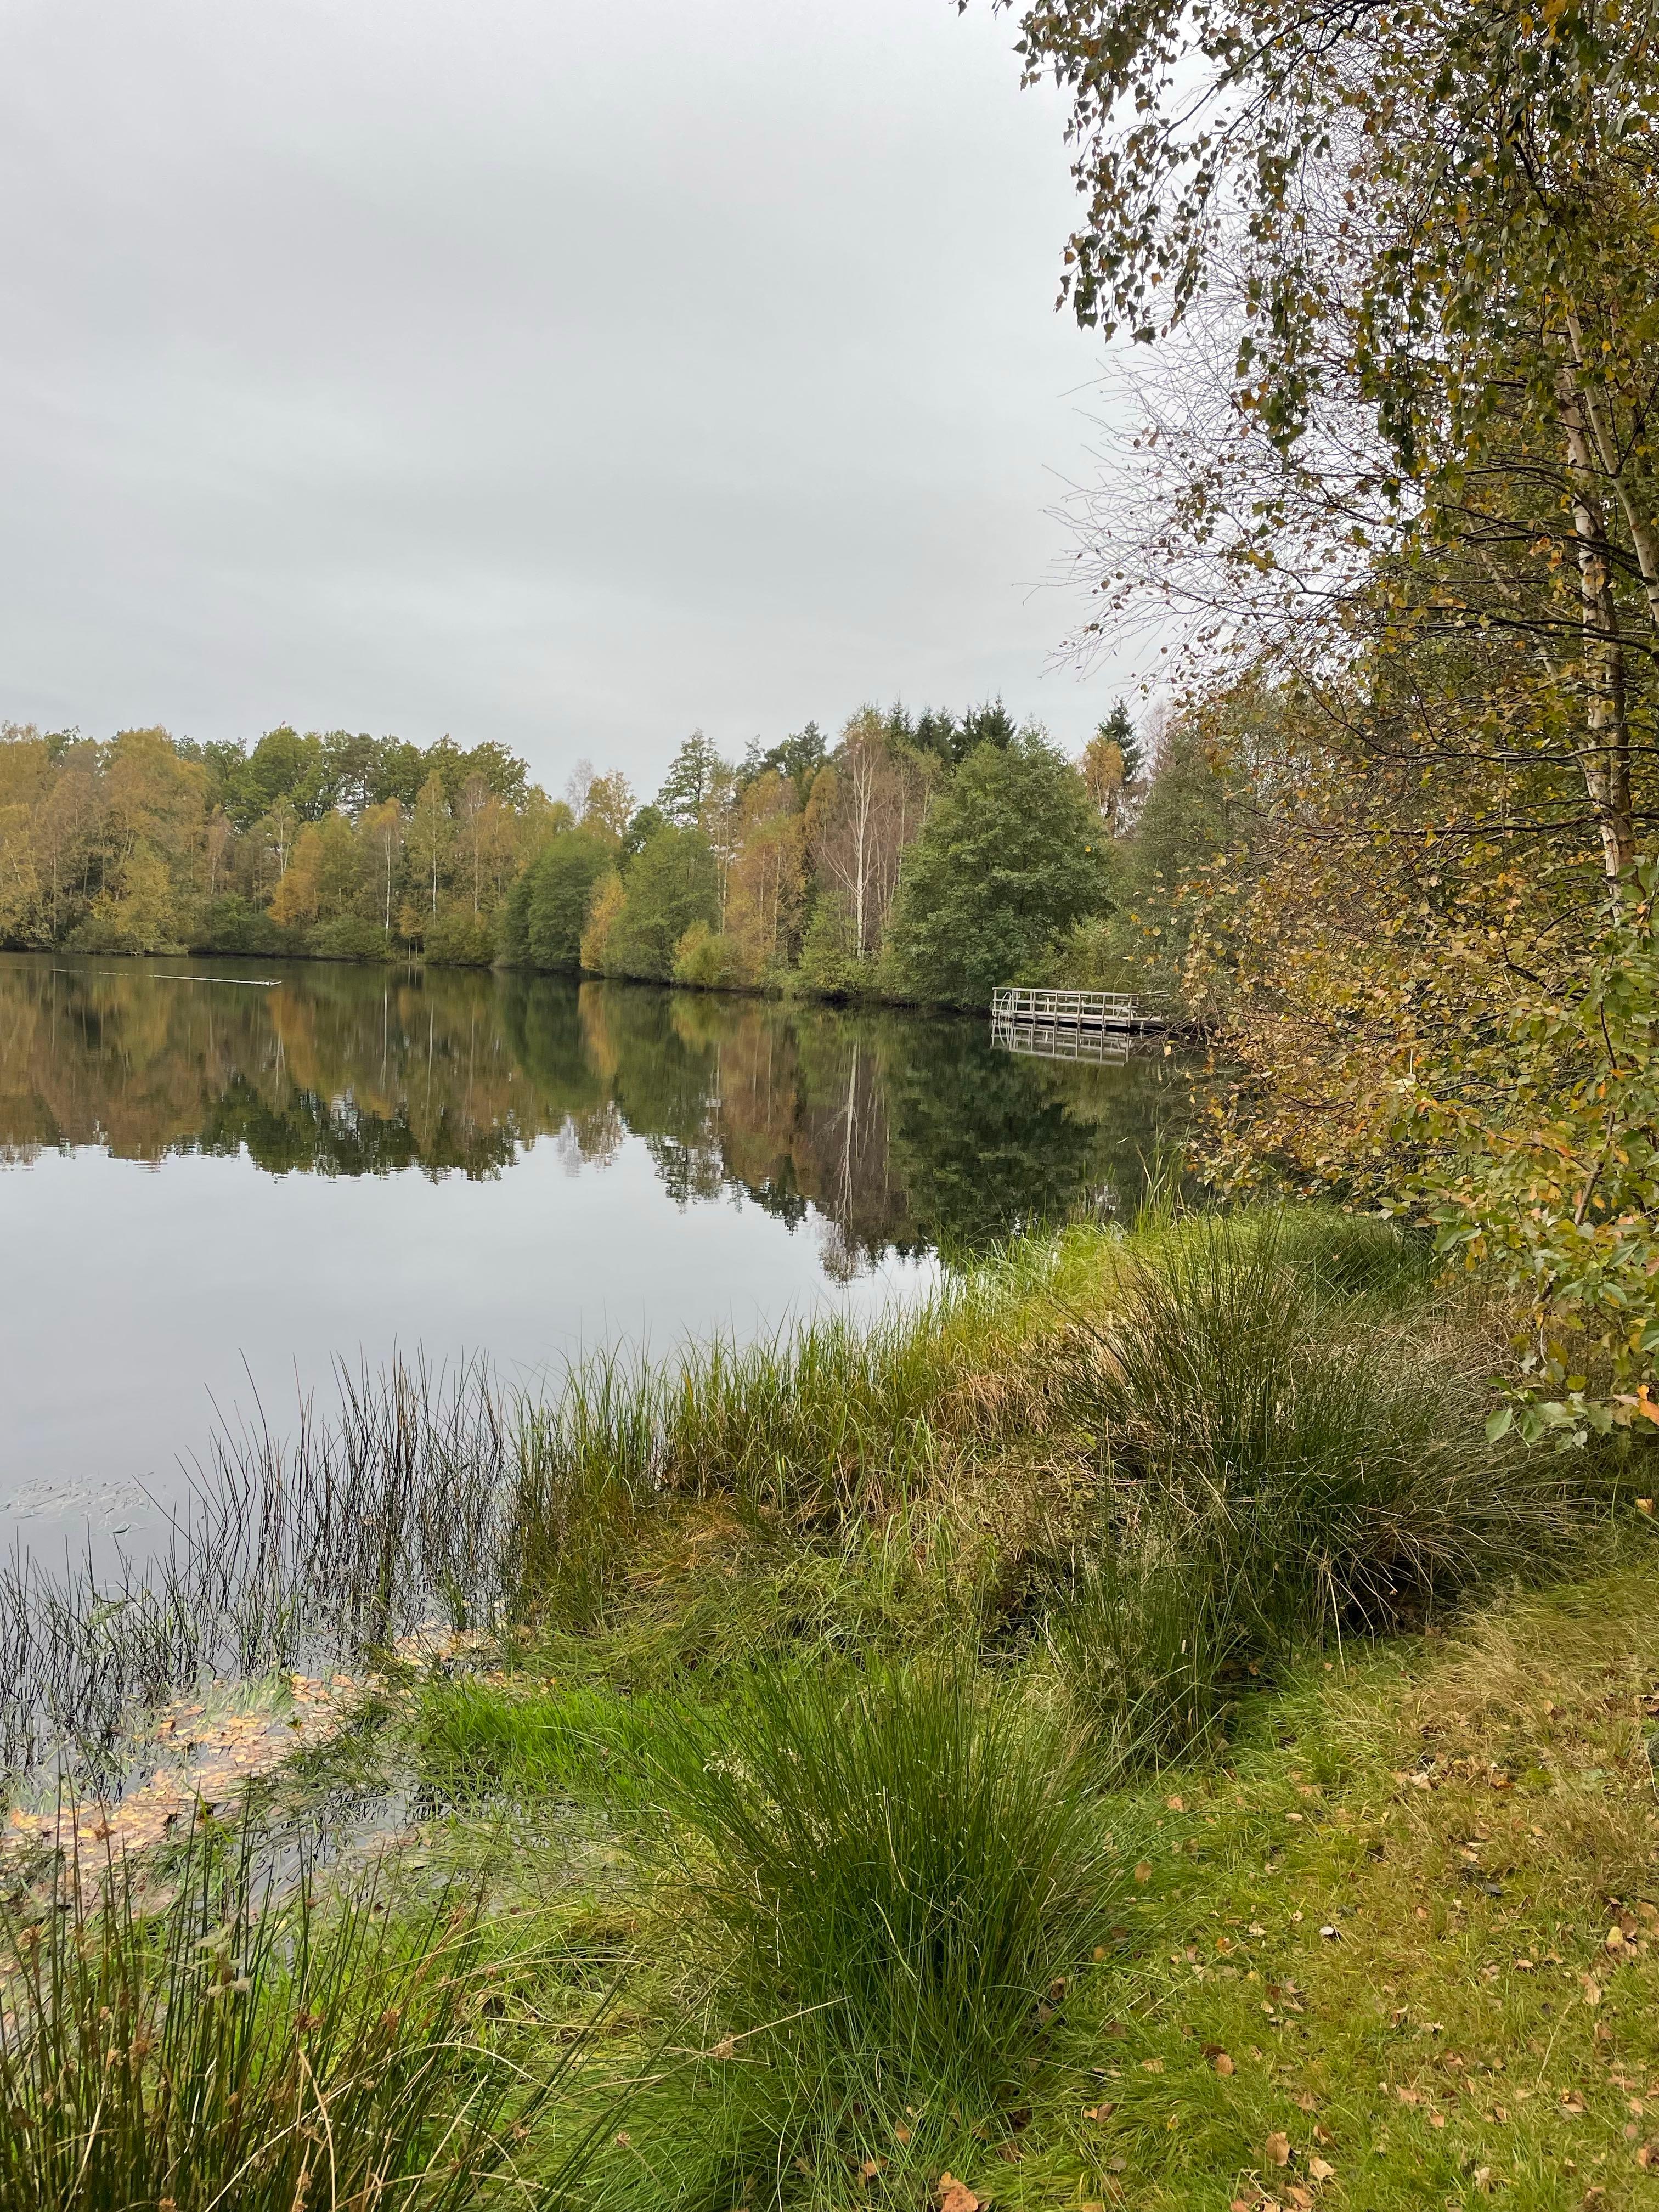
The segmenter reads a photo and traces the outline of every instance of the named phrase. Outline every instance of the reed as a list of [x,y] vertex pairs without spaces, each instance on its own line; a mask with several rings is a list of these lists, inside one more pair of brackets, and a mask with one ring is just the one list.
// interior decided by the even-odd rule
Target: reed
[[282,1888],[251,1831],[198,1832],[167,1899],[154,1903],[129,1862],[69,1867],[40,1911],[0,1905],[0,2201],[38,2212],[288,2211],[311,2202],[350,2211],[455,2212],[523,2195],[526,2173],[536,2172],[539,2203],[561,2203],[592,2154],[592,2128],[557,2139],[558,2101],[581,2057],[574,2042],[544,2047],[506,2018],[534,1962],[504,1960],[480,1911],[480,1893],[443,1888],[422,1903],[400,1899],[377,1872],[315,1904],[309,1866]]
[[0,1576],[0,1672],[10,1687],[0,1707],[0,1769],[23,1774],[67,1747],[97,1787],[118,1787],[125,1759],[125,1730],[133,1711],[207,1675],[240,1680],[386,1645],[439,1613],[459,1625],[489,1613],[499,1601],[511,1414],[481,1362],[448,1376],[398,1360],[382,1376],[338,1371],[339,1404],[331,1418],[305,1400],[292,1440],[282,1441],[264,1421],[221,1429],[192,1472],[187,1499],[160,1553],[100,1574],[88,1558],[55,1574],[18,1548]]

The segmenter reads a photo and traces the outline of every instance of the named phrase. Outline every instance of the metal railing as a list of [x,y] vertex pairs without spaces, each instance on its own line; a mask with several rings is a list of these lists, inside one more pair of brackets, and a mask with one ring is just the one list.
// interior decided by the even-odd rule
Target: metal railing
[[1133,1028],[1149,1018],[1139,1013],[1132,997],[1127,994],[1039,989],[1010,987],[994,991],[992,1008],[993,1020],[1042,1024],[1084,1029]]
[[998,1018],[993,1019],[991,1035],[993,1046],[1021,1055],[1108,1066],[1127,1066],[1130,1051],[1130,1039],[1122,1030],[1097,1026],[1046,1024]]

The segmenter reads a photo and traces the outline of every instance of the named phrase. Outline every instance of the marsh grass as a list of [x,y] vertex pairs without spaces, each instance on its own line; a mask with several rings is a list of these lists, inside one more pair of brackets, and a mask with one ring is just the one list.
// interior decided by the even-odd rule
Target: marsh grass
[[513,1620],[584,1635],[608,1624],[641,1555],[684,1509],[718,1503],[756,1530],[790,1531],[822,1560],[940,1496],[975,1459],[993,1455],[1043,1414],[1045,1347],[1065,1332],[1048,1292],[1082,1248],[1039,1241],[1019,1245],[922,1303],[860,1328],[834,1317],[800,1322],[755,1345],[714,1340],[662,1366],[612,1352],[575,1364],[544,1399],[504,1391],[481,1361],[447,1375],[416,1358],[374,1375],[340,1370],[331,1411],[306,1399],[286,1439],[264,1417],[219,1428],[160,1552],[101,1571],[88,1559],[55,1571],[20,1550],[0,1572],[0,1674],[17,1689],[0,1710],[0,1767],[15,1778],[65,1753],[102,1793],[120,1787],[131,1717],[180,1686],[376,1655],[434,1620],[471,1632]]
[[[0,1663],[21,1692],[6,1704],[0,1758],[16,1774],[66,1744],[94,1787],[119,1787],[126,1719],[181,1684],[380,1654],[422,1622],[579,1639],[637,1685],[808,1650],[913,1652],[1025,1633],[1053,1585],[1051,1522],[1070,1526],[1049,1638],[1113,1744],[1165,1758],[1207,1741],[1239,1670],[1273,1662],[1296,1638],[1384,1627],[1517,1559],[1547,1554],[1575,1520],[1583,1473],[1484,1444],[1480,1390],[1441,1323],[1424,1246],[1382,1222],[1304,1208],[1192,1218],[1165,1207],[1127,1234],[1024,1242],[925,1303],[862,1329],[819,1318],[749,1346],[715,1340],[659,1367],[615,1352],[578,1364],[544,1400],[512,1397],[476,1364],[447,1380],[416,1364],[342,1381],[337,1412],[325,1419],[308,1402],[289,1444],[263,1424],[220,1435],[164,1556],[110,1577],[51,1575],[21,1558],[0,1580]],[[1075,1498],[1094,1491],[1095,1526],[1078,1525]]]
[[497,1601],[509,1417],[483,1364],[473,1363],[450,1377],[400,1360],[379,1376],[339,1370],[339,1404],[331,1419],[304,1401],[292,1441],[280,1440],[264,1419],[216,1433],[162,1552],[100,1573],[88,1559],[56,1573],[19,1549],[0,1574],[0,1675],[9,1686],[0,1708],[0,1768],[17,1776],[66,1751],[101,1792],[118,1789],[127,1755],[125,1732],[133,1713],[205,1678],[246,1680],[388,1644],[438,1613],[459,1624],[489,1614]]
[[0,1907],[0,2202],[54,2212],[176,2206],[178,2212],[289,2212],[302,2203],[441,2212],[494,2202],[493,2190],[534,2166],[545,2202],[556,2202],[592,2153],[589,2130],[552,2143],[556,2100],[581,2055],[574,2042],[546,2052],[512,2017],[529,2010],[538,1962],[501,1947],[481,1912],[481,1893],[442,1887],[424,1899],[400,1897],[379,1871],[314,1901],[310,1868],[282,1884],[253,1831],[209,1828],[193,1837],[164,1895],[126,1859],[61,1869],[52,1894]]
[[1070,1590],[1050,1624],[1054,1650],[1116,1757],[1160,1759],[1187,1753],[1211,1739],[1238,1689],[1308,1644],[1388,1631],[1471,1589],[1559,1561],[1594,1509],[1594,1469],[1522,1450],[1493,1450],[1480,1431],[1481,1391],[1460,1362],[1455,1338],[1425,1322],[1421,1252],[1388,1226],[1262,1211],[1182,1221],[1124,1267],[1107,1318],[1085,1328],[1093,1349],[1065,1383],[1068,1410],[1093,1443],[1100,1483],[1098,1528],[1075,1553]]
[[[3,2201],[98,2206],[489,2206],[497,2195],[703,2212],[931,2200],[945,2166],[1005,2206],[1112,2197],[1092,2149],[1107,2124],[1177,2203],[1181,2160],[1151,2129],[1192,2124],[1206,2203],[1246,2169],[1204,2063],[1101,2092],[1118,2051],[1095,2045],[1077,2076],[1079,2019],[1145,2041],[1144,1993],[1162,1989],[1176,2037],[1192,1997],[1266,2044],[1258,1992],[1205,1990],[1196,1942],[1160,1963],[1171,1815],[1209,1808],[1180,1849],[1207,1851],[1233,1768],[1317,1700],[1326,1742],[1344,1670],[1394,1662],[1371,1640],[1562,1561],[1600,1510],[1601,1463],[1486,1442],[1480,1316],[1437,1285],[1424,1247],[1383,1224],[1291,1208],[1193,1219],[1168,1202],[1127,1232],[1034,1242],[868,1331],[814,1321],[757,1346],[695,1346],[669,1367],[600,1357],[532,1404],[472,1368],[446,1382],[416,1368],[343,1386],[340,1411],[280,1446],[264,1428],[222,1440],[161,1567],[109,1587],[17,1570],[0,1595],[0,1659],[24,1690],[6,1742],[14,1765],[68,1731],[114,1763],[130,1708],[207,1670],[253,1676],[323,1650],[370,1655],[385,1687],[312,1760],[309,1790],[351,1797],[407,1755],[443,1862],[512,1886],[560,1929],[563,1966],[502,1954],[504,1918],[452,1887],[425,1905],[336,1870],[331,1900],[286,1877],[280,1895],[210,1829],[160,1905],[112,1865],[102,1897],[14,1902],[0,2073]],[[619,2131],[614,2095],[556,2039],[637,1942],[628,2012],[606,2021],[641,2099]],[[1490,1651],[1522,1759],[1529,1642]],[[1286,1820],[1329,1782],[1316,1744],[1285,1787]],[[1269,1919],[1259,1899],[1211,1932],[1217,1959]],[[438,1618],[466,1636],[398,1649],[405,1631]],[[1659,1711],[1638,1667],[1618,1693]],[[1595,1769],[1572,1817],[1593,1826]]]
[[891,1670],[766,1669],[720,1708],[665,1717],[645,1751],[650,1790],[667,1824],[664,1844],[714,1940],[708,2018],[726,2034],[754,2037],[747,2052],[774,2118],[791,2111],[831,2136],[860,2112],[901,2119],[906,2106],[958,2100],[977,2117],[1023,2097],[1054,1985],[1085,1955],[1115,1884],[1118,1862],[1106,1841],[1073,1745],[1054,1720],[957,1664]]

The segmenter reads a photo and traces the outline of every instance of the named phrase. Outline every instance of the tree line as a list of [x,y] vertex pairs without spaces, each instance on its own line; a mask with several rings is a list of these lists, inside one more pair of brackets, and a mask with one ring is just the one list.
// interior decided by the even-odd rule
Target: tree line
[[189,951],[513,966],[732,988],[973,1005],[1000,984],[1063,971],[1113,902],[1111,848],[1130,826],[1142,768],[1132,719],[1121,703],[1074,764],[1034,724],[1018,728],[999,701],[966,711],[860,708],[831,743],[816,724],[730,762],[699,732],[681,745],[656,796],[642,802],[623,775],[580,763],[557,799],[531,781],[526,763],[504,749],[276,728],[251,746],[175,738],[161,728],[126,729],[105,743],[11,724],[0,730],[0,942],[9,947],[138,954]]

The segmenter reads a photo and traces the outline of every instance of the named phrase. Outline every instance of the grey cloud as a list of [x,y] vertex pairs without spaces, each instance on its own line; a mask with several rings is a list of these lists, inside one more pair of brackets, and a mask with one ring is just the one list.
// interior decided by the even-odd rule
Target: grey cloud
[[931,0],[636,0],[596,9],[504,0],[222,6],[217,0],[27,0],[0,15],[0,471],[8,515],[0,578],[0,712],[104,731],[139,718],[202,735],[249,735],[278,718],[512,743],[556,786],[576,752],[617,762],[646,784],[694,721],[726,742],[842,714],[868,695],[958,702],[996,690],[1075,743],[1103,710],[1110,681],[1044,672],[1075,604],[1029,587],[1065,550],[1045,503],[1085,459],[1094,346],[1051,310],[1059,246],[1073,210],[1055,101],[1018,88],[1007,19]]

